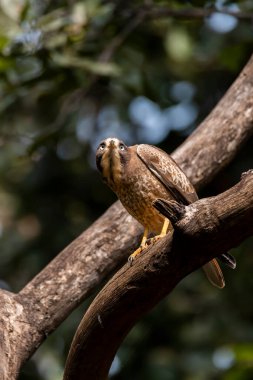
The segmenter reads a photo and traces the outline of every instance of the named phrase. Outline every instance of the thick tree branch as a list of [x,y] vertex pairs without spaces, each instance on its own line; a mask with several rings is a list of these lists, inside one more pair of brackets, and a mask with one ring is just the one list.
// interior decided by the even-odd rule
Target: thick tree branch
[[245,141],[252,135],[253,127],[253,101],[252,97],[253,83],[253,55],[248,64],[234,83],[209,115],[199,126],[187,140],[174,152],[173,157],[191,180],[197,189],[211,181],[219,171],[229,163],[234,158]]
[[[123,210],[121,205],[117,202],[85,232],[74,241],[62,252],[40,273],[16,295],[0,292],[1,313],[0,318],[0,358],[2,379],[15,379],[20,367],[43,341],[47,335],[55,329],[83,299],[89,295],[129,254],[136,247],[141,230],[139,225]],[[233,85],[215,109],[196,131],[173,156],[186,172],[193,183],[198,189],[210,179],[229,162],[231,161],[241,146],[253,134],[253,56]]]
[[65,370],[64,380],[78,380],[91,379],[102,380],[106,379],[111,363],[122,340],[140,317],[149,310],[175,287],[178,282],[188,274],[201,266],[217,255],[236,246],[247,237],[253,234],[253,171],[249,171],[236,186],[216,197],[200,200],[186,207],[184,213],[178,213],[176,208],[175,222],[177,220],[174,235],[167,236],[152,247],[145,250],[132,266],[126,265],[115,275],[98,295],[93,302],[83,318],[72,343]]

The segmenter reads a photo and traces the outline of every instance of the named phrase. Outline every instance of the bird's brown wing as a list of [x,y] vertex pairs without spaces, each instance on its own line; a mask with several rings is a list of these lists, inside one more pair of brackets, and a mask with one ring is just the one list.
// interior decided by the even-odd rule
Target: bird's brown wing
[[146,166],[152,173],[164,186],[177,202],[187,205],[196,201],[198,198],[197,194],[193,186],[188,179],[184,173],[170,156],[159,148],[149,145],[141,144],[137,146],[136,150],[138,156]]
[[[158,148],[150,145],[140,144],[142,145],[137,145],[137,155],[158,180],[163,184],[170,194],[174,197],[177,202],[187,205],[196,201],[198,198],[196,191],[184,173],[170,156]],[[225,284],[222,272],[215,258],[203,266],[204,271],[207,277],[212,284],[220,288],[224,288]]]

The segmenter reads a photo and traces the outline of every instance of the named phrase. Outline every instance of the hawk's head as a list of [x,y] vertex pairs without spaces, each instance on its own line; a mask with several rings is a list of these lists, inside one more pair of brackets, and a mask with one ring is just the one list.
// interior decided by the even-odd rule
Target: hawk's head
[[96,162],[98,170],[102,173],[103,178],[108,185],[114,187],[121,179],[123,172],[125,166],[129,160],[130,156],[130,152],[128,147],[120,140],[116,138],[107,138],[100,143],[97,149],[96,154]]

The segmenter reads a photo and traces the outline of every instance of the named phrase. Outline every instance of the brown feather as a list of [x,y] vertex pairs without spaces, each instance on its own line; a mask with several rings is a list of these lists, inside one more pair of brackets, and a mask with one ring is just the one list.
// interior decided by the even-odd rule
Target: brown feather
[[225,281],[220,267],[216,259],[213,259],[202,267],[209,281],[215,286],[219,288],[224,288],[225,284]]
[[[168,154],[156,147],[148,145],[142,144],[137,146],[137,154],[142,161],[152,173],[165,187],[177,202],[188,205],[198,200],[197,194],[193,186],[184,173],[172,158]],[[205,265],[204,264],[203,269],[209,281],[215,286],[219,288],[224,288],[225,283],[222,271],[216,259],[214,259]]]
[[159,148],[149,145],[142,144],[137,146],[137,154],[142,161],[146,166],[159,181],[164,185],[167,190],[173,197],[177,201],[186,205],[192,203],[198,199],[197,193],[185,174],[184,173],[170,156]]

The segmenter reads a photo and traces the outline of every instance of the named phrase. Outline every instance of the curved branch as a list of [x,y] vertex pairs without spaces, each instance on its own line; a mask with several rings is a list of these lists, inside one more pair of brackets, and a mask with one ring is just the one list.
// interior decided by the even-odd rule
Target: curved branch
[[253,234],[253,171],[249,171],[236,186],[216,197],[200,200],[186,207],[184,213],[175,215],[175,220],[179,218],[173,238],[171,234],[147,249],[136,261],[133,266],[126,265],[115,275],[98,295],[93,302],[83,318],[74,338],[67,361],[64,377],[64,380],[74,380],[91,379],[102,380],[106,379],[111,363],[122,340],[140,317],[149,310],[175,287],[178,282],[188,274],[201,266],[218,254],[234,247],[247,237]]
[[[48,334],[54,330],[84,298],[88,296],[129,254],[137,245],[141,230],[139,224],[131,218],[118,201],[100,218],[88,229],[60,253],[56,258],[16,295],[11,298],[15,317],[8,321],[12,334],[0,336],[0,357],[4,358],[2,366],[3,378],[10,380],[10,372],[14,375],[42,342]],[[229,162],[233,159],[235,155],[242,145],[253,134],[253,55],[247,65],[225,96],[210,115],[185,143],[177,150],[173,156],[186,172],[190,179],[198,189],[202,186]],[[1,302],[0,326],[6,326],[6,320],[2,315],[9,315],[9,306]],[[15,362],[8,359],[16,357]],[[0,291],[0,299],[4,298]]]

